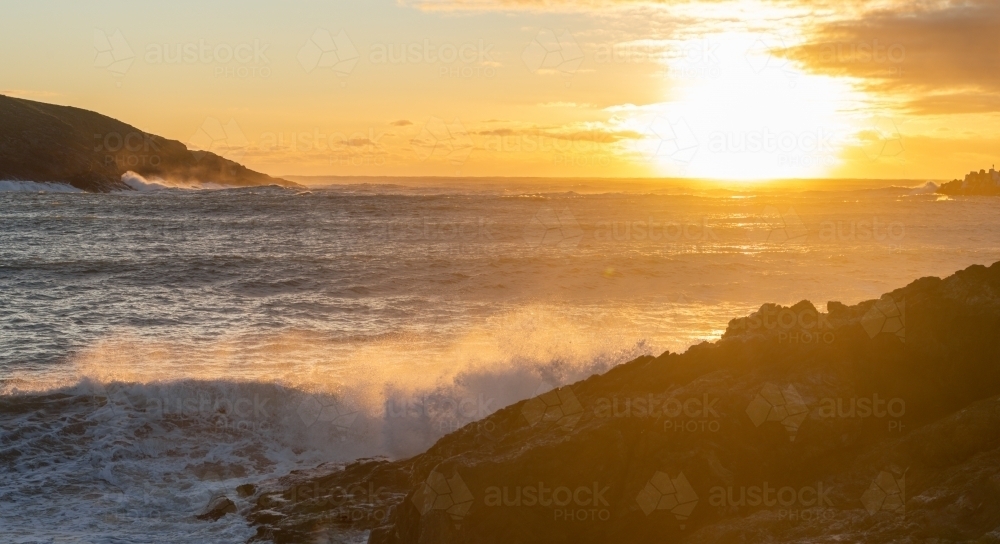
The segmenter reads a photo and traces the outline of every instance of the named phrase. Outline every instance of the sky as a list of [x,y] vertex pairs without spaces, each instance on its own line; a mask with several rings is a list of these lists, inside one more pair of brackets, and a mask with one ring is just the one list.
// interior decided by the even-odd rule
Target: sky
[[94,110],[197,149],[207,149],[272,175],[423,176],[687,177],[738,180],[832,177],[952,180],[973,169],[990,168],[1000,148],[1000,52],[993,34],[1000,25],[1000,1],[720,0],[694,1],[588,0],[350,0],[286,2],[177,0],[170,3],[3,1],[0,28],[0,94]]

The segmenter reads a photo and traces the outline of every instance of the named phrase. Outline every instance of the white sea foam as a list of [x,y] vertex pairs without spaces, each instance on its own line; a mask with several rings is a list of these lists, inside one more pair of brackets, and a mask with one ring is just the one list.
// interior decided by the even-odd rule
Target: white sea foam
[[[27,536],[85,534],[90,541],[170,540],[170,535],[195,535],[203,542],[244,542],[253,534],[241,516],[230,516],[211,524],[194,519],[212,497],[225,493],[245,512],[251,504],[234,493],[236,485],[270,479],[295,469],[376,456],[401,458],[423,451],[444,435],[468,424],[487,441],[498,435],[480,420],[501,408],[559,386],[580,380],[651,350],[645,345],[611,335],[572,334],[565,322],[534,310],[510,314],[453,338],[431,353],[413,352],[413,339],[404,335],[355,344],[337,360],[335,345],[300,336],[219,341],[195,350],[132,338],[108,339],[84,351],[74,359],[79,381],[66,385],[11,379],[0,399],[0,418],[17,436],[2,446],[21,453],[7,467],[16,476],[0,484],[0,495],[19,505],[14,518],[0,512],[0,522]],[[61,496],[58,513],[49,512],[55,495]],[[53,409],[45,412],[31,408],[36,401]],[[237,343],[246,347],[241,353],[233,350]]]
[[143,192],[152,192],[168,190],[201,190],[224,189],[231,188],[217,183],[209,182],[180,182],[158,178],[154,178],[148,179],[132,171],[128,171],[122,175],[122,181],[131,188],[136,191]]
[[931,181],[927,181],[924,185],[919,186],[910,188],[910,194],[930,194],[934,193],[938,190],[939,186],[935,182]]
[[49,182],[22,181],[6,180],[0,180],[0,192],[41,192],[64,193],[81,193],[83,191],[65,183]]

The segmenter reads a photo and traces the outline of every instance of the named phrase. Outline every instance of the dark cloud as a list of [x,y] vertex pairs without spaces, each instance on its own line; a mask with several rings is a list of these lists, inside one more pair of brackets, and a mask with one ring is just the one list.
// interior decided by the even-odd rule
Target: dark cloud
[[919,2],[901,5],[894,10],[866,14],[862,18],[819,25],[805,45],[783,50],[780,54],[800,61],[813,72],[863,78],[868,89],[883,95],[901,98],[913,113],[959,113],[1000,111],[1000,100],[991,94],[1000,92],[1000,49],[996,37],[1000,24],[1000,1],[966,1],[934,4],[934,10]]

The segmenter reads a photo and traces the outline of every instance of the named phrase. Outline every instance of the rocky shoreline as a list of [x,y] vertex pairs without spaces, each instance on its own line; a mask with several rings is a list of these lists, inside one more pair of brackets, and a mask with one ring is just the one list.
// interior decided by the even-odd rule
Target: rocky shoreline
[[449,542],[458,543],[668,541],[692,542],[1000,541],[1000,327],[1000,262],[990,266],[973,266],[944,279],[926,277],[876,299],[849,306],[831,301],[822,313],[806,300],[789,308],[768,304],[749,317],[733,320],[720,341],[695,345],[684,353],[639,358],[605,373],[500,410],[441,439],[425,453],[400,461],[372,459],[296,473],[257,489],[247,519],[258,528],[254,542],[337,542],[350,535],[375,544]]
[[963,180],[956,179],[943,184],[938,188],[937,192],[941,194],[957,196],[958,195],[968,195],[993,196],[1000,195],[1000,173],[991,167],[990,171],[982,170],[978,172],[973,171],[966,175]]

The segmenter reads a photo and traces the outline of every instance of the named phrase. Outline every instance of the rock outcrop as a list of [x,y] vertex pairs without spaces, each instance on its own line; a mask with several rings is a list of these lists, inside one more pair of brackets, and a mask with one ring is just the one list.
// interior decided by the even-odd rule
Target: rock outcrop
[[969,195],[992,196],[1000,195],[1000,173],[991,167],[990,171],[982,170],[978,172],[973,171],[966,175],[963,180],[956,179],[943,184],[938,188],[937,192],[941,194],[952,195]]
[[131,170],[145,177],[184,183],[208,182],[232,186],[258,186],[263,185],[300,186],[292,182],[257,172],[210,152],[191,151],[182,143],[144,132],[135,127],[100,114],[78,108],[48,104],[0,95],[0,180],[10,180],[66,183],[88,192],[104,192],[131,189],[122,180],[123,174]]
[[370,460],[293,475],[264,489],[248,516],[258,527],[257,539],[278,542],[320,541],[324,535],[368,532],[370,543],[735,542],[837,542],[1000,541],[1000,303],[1000,262],[988,267],[973,266],[944,279],[925,277],[880,298],[852,306],[830,301],[824,313],[804,301],[789,308],[767,304],[749,317],[733,320],[721,340],[694,346],[684,353],[639,358],[610,371],[508,407],[442,438],[425,453],[402,461]]
[[234,502],[226,496],[220,496],[212,500],[206,508],[204,512],[198,515],[197,519],[205,521],[216,521],[229,513],[237,513],[237,508]]

